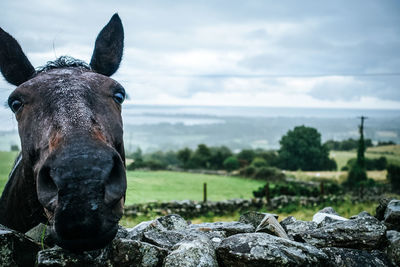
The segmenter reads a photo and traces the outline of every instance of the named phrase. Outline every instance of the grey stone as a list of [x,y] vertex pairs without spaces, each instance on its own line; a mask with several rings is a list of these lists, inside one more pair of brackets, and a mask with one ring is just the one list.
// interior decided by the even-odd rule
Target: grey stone
[[35,262],[37,252],[41,249],[40,245],[24,235],[8,228],[0,224],[0,266],[33,266]]
[[213,245],[214,249],[215,249],[219,246],[222,241],[222,240],[226,238],[226,236],[225,232],[221,231],[208,231],[204,232],[200,232],[207,236],[210,240],[212,245]]
[[278,220],[279,216],[275,214],[256,212],[257,211],[248,211],[240,216],[239,221],[239,222],[253,225],[256,229],[260,224],[262,220],[263,220],[266,215],[271,215],[275,217],[276,220],[277,218]]
[[339,214],[331,207],[326,207],[321,210],[317,212],[319,213],[325,213],[339,216]]
[[386,210],[384,214],[384,222],[386,226],[387,226],[389,230],[393,230],[400,231],[400,200],[391,200],[388,204]]
[[400,266],[400,232],[395,231],[393,230],[389,230],[391,231],[387,231],[386,236],[389,244],[387,248],[386,247],[386,252],[393,265],[398,266]]
[[223,231],[226,235],[227,236],[234,235],[240,233],[248,233],[253,232],[255,231],[255,227],[249,224],[242,223],[238,222],[216,222],[212,223],[193,224],[189,226],[192,229],[196,229],[196,230],[205,232],[212,231]]
[[231,236],[222,241],[221,245],[217,248],[217,255],[219,264],[223,266],[288,266],[323,265],[328,259],[325,253],[310,245],[297,242],[286,239],[273,236],[266,233],[248,233],[246,234],[239,234]]
[[46,249],[41,251],[37,254],[37,259],[36,266],[42,267],[45,266],[98,266],[95,261],[90,255],[86,253],[78,254],[73,253],[56,246],[50,249]]
[[289,239],[289,238],[285,231],[274,216],[269,214],[267,216],[266,214],[264,218],[261,222],[256,229],[256,232],[264,232],[280,237],[284,238]]
[[142,222],[135,226],[135,227],[127,229],[128,233],[126,237],[124,238],[135,240],[140,240],[142,239],[145,232],[154,230],[161,231],[166,230],[164,226],[158,221],[156,220],[151,220],[153,221],[148,221]]
[[147,221],[139,223],[139,224],[132,228],[127,229],[128,232],[125,238],[135,240],[142,240],[144,232],[153,231],[178,230],[182,230],[187,228],[188,226],[187,222],[180,216],[175,214],[170,214],[172,215],[163,216],[151,221]]
[[167,250],[158,247],[147,243],[135,240],[123,239],[114,239],[109,250],[109,255],[104,259],[98,258],[96,263],[100,264],[112,266],[141,266],[145,267],[156,266],[161,266],[164,259],[167,255]]
[[25,233],[25,235],[29,237],[39,244],[43,247],[51,247],[55,245],[55,240],[53,237],[50,233],[50,227],[42,223],[41,223],[36,226]]
[[394,198],[383,198],[379,200],[379,204],[377,208],[376,209],[376,213],[375,217],[379,220],[384,220],[384,216],[388,203]]
[[368,251],[354,249],[344,248],[329,247],[320,249],[329,257],[329,261],[328,266],[336,267],[337,266],[361,266],[365,267],[386,266],[390,266],[390,263],[388,259],[385,254],[380,251],[375,250],[370,252]]
[[316,222],[318,225],[318,227],[322,227],[335,222],[340,221],[345,221],[349,219],[337,215],[320,212],[318,212],[313,216],[313,220],[312,221]]
[[358,215],[354,215],[349,218],[350,219],[354,219],[366,217],[373,217],[372,215],[365,211],[360,212]]
[[156,221],[160,222],[162,226],[164,226],[166,230],[181,230],[186,229],[188,225],[186,221],[180,216],[176,214],[171,214],[161,217],[157,218]]
[[208,240],[209,238],[204,234],[200,232],[194,231],[180,231],[172,230],[170,231],[149,231],[144,233],[143,241],[153,244],[159,247],[170,249],[173,246],[179,242],[183,240],[204,239]]
[[190,241],[184,241],[180,242],[173,247],[173,251],[166,257],[163,266],[168,267],[179,267],[183,266],[188,267],[211,267],[218,266],[215,251],[213,247],[208,240],[200,239],[195,239]]
[[[341,220],[337,220],[336,218],[333,218],[329,216],[325,216],[324,218],[323,216],[322,222],[321,220],[318,224],[318,227],[324,227],[330,224]],[[320,212],[319,214],[321,214]]]
[[126,238],[128,236],[129,232],[123,227],[119,225],[118,228],[117,234],[116,234],[115,238]]
[[312,231],[316,229],[317,229],[318,226],[316,222],[310,221],[305,221],[297,220],[292,216],[290,216],[281,221],[281,225],[286,232],[290,239],[300,242],[305,242],[302,237],[303,234],[308,231]]
[[307,230],[301,234],[301,238],[310,244],[319,247],[342,247],[362,249],[374,249],[381,245],[384,240],[386,229],[385,225],[374,217],[363,217],[361,218],[357,218],[353,220],[341,221],[335,222],[313,230]]

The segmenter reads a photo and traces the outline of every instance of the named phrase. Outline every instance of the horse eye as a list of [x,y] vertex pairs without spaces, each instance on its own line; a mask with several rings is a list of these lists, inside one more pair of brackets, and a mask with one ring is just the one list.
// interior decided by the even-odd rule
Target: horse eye
[[10,103],[10,107],[13,112],[15,113],[19,111],[23,105],[23,103],[19,100],[16,99],[14,100]]
[[114,101],[118,103],[118,104],[122,104],[124,102],[125,98],[125,94],[122,92],[117,92],[115,93],[114,93],[113,97]]

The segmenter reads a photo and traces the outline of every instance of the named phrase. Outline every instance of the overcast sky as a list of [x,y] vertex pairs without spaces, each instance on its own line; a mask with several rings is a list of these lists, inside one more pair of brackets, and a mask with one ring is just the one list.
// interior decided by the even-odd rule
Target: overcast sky
[[[383,108],[400,109],[400,1],[264,1],[147,1],[58,1],[52,0],[28,1],[0,0],[0,26],[16,38],[35,67],[39,66],[62,55],[69,55],[89,62],[97,34],[115,12],[119,13],[125,28],[125,47],[123,61],[120,69],[113,77],[123,85],[130,96],[130,102],[138,104],[259,106],[366,108]],[[2,79],[0,83],[0,96],[3,103],[13,88]]]

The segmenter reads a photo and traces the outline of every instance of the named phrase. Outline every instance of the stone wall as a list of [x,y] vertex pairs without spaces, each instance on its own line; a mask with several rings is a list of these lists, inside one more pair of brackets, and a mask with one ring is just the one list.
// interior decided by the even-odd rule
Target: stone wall
[[400,266],[400,200],[383,199],[377,208],[376,217],[364,212],[347,219],[342,217],[329,207],[323,209],[315,214],[312,221],[301,221],[289,216],[279,223],[276,215],[251,211],[243,214],[237,222],[222,222],[195,224],[188,223],[181,216],[174,214],[163,216],[151,221],[143,222],[132,228],[120,228],[115,239],[104,249],[76,254],[53,245],[51,236],[42,234],[47,231],[46,225],[40,225],[25,234],[19,233],[0,225],[0,266],[167,266],[312,266]]
[[218,215],[228,214],[237,211],[242,212],[250,210],[258,210],[264,207],[268,207],[268,209],[273,209],[282,208],[290,204],[298,204],[302,206],[313,206],[329,202],[330,203],[339,203],[349,198],[353,203],[361,201],[379,201],[379,195],[374,195],[361,199],[357,196],[342,196],[326,195],[321,197],[311,197],[281,196],[272,198],[268,206],[267,200],[265,199],[256,198],[252,199],[234,199],[216,202],[211,201],[203,202],[189,200],[165,202],[154,202],[132,205],[125,207],[125,216],[130,216],[134,217],[142,215],[163,215],[175,213],[187,218],[197,217],[211,213]]

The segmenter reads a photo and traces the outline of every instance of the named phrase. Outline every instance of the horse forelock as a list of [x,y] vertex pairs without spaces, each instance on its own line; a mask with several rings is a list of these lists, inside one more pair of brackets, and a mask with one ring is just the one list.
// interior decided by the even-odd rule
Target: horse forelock
[[62,56],[53,61],[49,61],[43,66],[36,68],[36,75],[53,69],[60,68],[75,67],[82,68],[88,70],[92,70],[91,66],[85,62],[81,60],[74,58],[70,56]]

